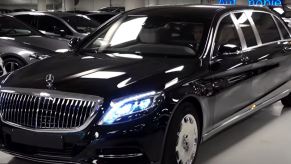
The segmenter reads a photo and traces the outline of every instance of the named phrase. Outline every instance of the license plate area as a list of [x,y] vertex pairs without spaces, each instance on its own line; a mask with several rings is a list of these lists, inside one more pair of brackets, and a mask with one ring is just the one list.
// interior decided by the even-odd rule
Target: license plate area
[[55,134],[43,133],[33,132],[17,129],[11,129],[9,133],[10,133],[11,138],[11,142],[17,143],[25,145],[43,148],[59,149],[63,149],[64,145],[63,142],[63,138],[61,135]]

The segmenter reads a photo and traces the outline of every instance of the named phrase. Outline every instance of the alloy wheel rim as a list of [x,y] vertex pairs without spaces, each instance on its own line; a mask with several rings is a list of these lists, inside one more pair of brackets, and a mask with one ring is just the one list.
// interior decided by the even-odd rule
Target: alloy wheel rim
[[4,66],[7,72],[12,72],[18,69],[19,69],[19,64],[16,62],[11,62],[13,61],[9,62],[6,62]]
[[180,127],[180,128],[177,134],[178,136],[176,147],[176,159],[178,164],[192,164],[195,158],[197,149],[198,139],[198,130],[197,123],[193,115],[189,114],[188,114],[181,120]]

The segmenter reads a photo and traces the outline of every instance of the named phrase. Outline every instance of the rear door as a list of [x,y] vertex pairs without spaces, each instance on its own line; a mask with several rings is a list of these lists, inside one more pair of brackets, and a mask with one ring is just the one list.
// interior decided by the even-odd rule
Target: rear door
[[[290,52],[291,48],[289,40],[290,36],[288,32],[280,30],[280,26],[283,26],[282,30],[285,29],[284,25],[280,23],[282,22],[277,22],[275,17],[271,13],[258,11],[253,11],[249,10],[244,12],[247,16],[249,21],[252,22],[254,31],[259,45],[252,45],[247,43],[248,47],[244,50],[246,55],[249,57],[249,61],[252,65],[252,71],[253,75],[250,94],[252,94],[252,99],[258,100],[270,92],[289,80],[291,76],[291,59]],[[248,40],[245,41],[248,42]]]

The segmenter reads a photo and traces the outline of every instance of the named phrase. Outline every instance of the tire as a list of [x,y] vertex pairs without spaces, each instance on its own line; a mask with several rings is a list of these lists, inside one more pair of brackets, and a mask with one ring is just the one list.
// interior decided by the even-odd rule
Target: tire
[[[193,104],[187,102],[180,105],[174,114],[168,130],[162,163],[163,164],[186,164],[186,161],[188,162],[187,164],[194,164],[197,157],[197,154],[201,138],[201,134],[200,121],[198,113]],[[193,138],[193,133],[192,128],[195,132],[194,136]],[[192,124],[191,122],[192,119]]]
[[4,66],[7,72],[12,72],[26,65],[26,63],[20,59],[13,57],[8,57],[3,59],[4,63]]
[[287,95],[289,96],[282,98],[284,99],[281,99],[282,104],[286,107],[291,107],[291,95]]

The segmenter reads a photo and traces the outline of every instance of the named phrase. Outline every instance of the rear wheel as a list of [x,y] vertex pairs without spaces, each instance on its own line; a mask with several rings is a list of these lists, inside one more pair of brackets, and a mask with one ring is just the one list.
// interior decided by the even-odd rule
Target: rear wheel
[[291,95],[287,95],[289,96],[282,98],[284,99],[281,99],[282,104],[287,107],[291,107]]
[[189,103],[183,103],[177,110],[172,119],[167,136],[163,159],[162,164],[192,164],[195,162],[198,148],[199,146],[201,136],[200,123],[198,115],[193,104]]
[[4,58],[4,66],[7,72],[12,72],[26,65],[26,63],[19,59],[14,57],[7,57],[9,58]]

